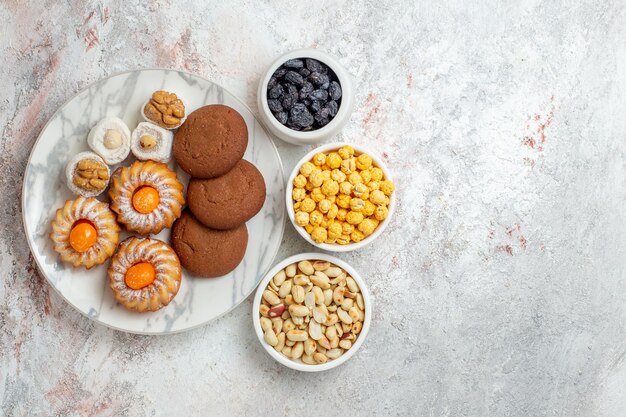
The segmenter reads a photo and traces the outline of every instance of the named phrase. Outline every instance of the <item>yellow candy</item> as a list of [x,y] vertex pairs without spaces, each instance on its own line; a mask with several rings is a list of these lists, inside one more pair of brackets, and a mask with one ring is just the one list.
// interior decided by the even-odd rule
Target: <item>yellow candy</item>
[[336,169],[340,167],[342,159],[337,152],[332,152],[326,157],[326,162],[331,169]]
[[317,187],[319,188],[314,188],[311,192],[311,199],[312,199],[317,203],[318,203],[324,199],[325,199],[325,195],[322,193],[321,188]]
[[313,240],[317,243],[323,243],[327,238],[327,230],[322,227],[318,226],[312,230],[311,236]]
[[342,234],[346,235],[350,235],[354,229],[354,226],[348,223],[342,223]]
[[337,196],[336,204],[340,207],[346,209],[350,207],[351,196],[347,195],[342,194],[342,195]]
[[320,153],[317,153],[313,156],[312,161],[314,165],[321,166],[325,164],[326,162],[326,156],[324,153],[318,152]]
[[[373,215],[374,213],[375,215],[375,210],[377,209],[377,206],[372,203],[368,200],[365,200],[364,204],[365,204],[363,211],[364,215],[368,217]],[[378,207],[382,207],[383,206],[378,206]]]
[[347,175],[352,174],[350,173],[355,172],[356,168],[356,166],[354,158],[350,159],[346,159],[341,162],[340,170]]
[[390,181],[389,180],[385,180],[380,183],[380,189],[386,196],[390,196],[392,192],[393,192],[395,188],[394,184]]
[[307,197],[301,203],[301,207],[300,205],[301,210],[308,213],[312,212],[315,208],[316,207],[316,203],[312,199]]
[[309,223],[315,226],[319,226],[322,222],[324,217],[322,213],[317,210],[315,210],[310,213],[309,219]]
[[350,201],[350,207],[351,211],[358,212],[360,212],[359,213],[363,211],[365,207],[365,205],[364,201],[360,198],[352,198]]
[[357,197],[362,198],[365,193],[366,195],[369,191],[368,187],[364,184],[360,183],[356,183],[358,184],[355,184],[352,190],[353,193],[355,197]]
[[346,174],[344,174],[341,170],[337,169],[333,169],[331,173],[331,178],[339,183],[344,182],[346,179]]
[[308,224],[305,227],[305,229],[309,235],[310,234],[313,232],[314,228],[314,226],[310,224]]
[[344,221],[346,217],[348,211],[346,209],[342,208],[339,208],[337,214],[336,219],[341,220],[339,221]]
[[380,168],[376,167],[375,167],[371,169],[372,179],[374,181],[381,181],[383,177],[383,172]]
[[354,150],[350,145],[346,145],[341,148],[337,152],[342,159],[347,159],[353,156],[354,154]]
[[324,181],[331,179],[331,171],[327,169],[328,170],[322,170],[322,173]]
[[342,227],[340,223],[335,222],[328,227],[328,237],[334,239],[338,238],[342,233]]
[[300,174],[296,176],[293,181],[293,186],[297,188],[304,188],[307,183],[307,180],[305,176],[301,174]]
[[325,180],[321,188],[322,193],[327,196],[336,195],[339,191],[339,184],[335,181],[331,179],[327,179],[329,180]]
[[326,199],[322,199],[318,204],[318,208],[320,212],[325,214],[328,213],[332,205],[331,201],[330,201]]
[[362,213],[353,211],[349,211],[346,216],[346,220],[349,224],[356,225],[363,221],[364,217]]
[[352,184],[346,181],[339,183],[339,192],[342,194],[346,195],[350,195],[352,191]]
[[324,178],[322,171],[318,170],[314,170],[309,176],[309,182],[315,187],[319,187],[322,185]]
[[368,170],[362,170],[361,172],[360,170],[360,175],[364,184],[368,184],[371,180],[371,172]]
[[367,218],[369,219],[365,219],[360,223],[359,223],[357,227],[359,231],[363,233],[364,236],[368,236],[372,234],[377,227],[379,222],[376,220],[371,219]]
[[380,183],[377,181],[370,181],[367,185],[370,191],[379,190],[380,188]]
[[352,172],[348,177],[349,182],[353,185],[359,184],[363,182],[363,181],[359,173],[357,172]]
[[292,191],[292,196],[293,200],[298,201],[302,201],[306,196],[306,190],[305,190],[301,188],[294,188]]
[[364,170],[369,168],[372,164],[372,159],[369,155],[365,154],[362,154],[357,157],[356,162],[356,167],[361,170]]
[[384,193],[379,190],[375,190],[371,192],[369,200],[374,204],[377,205],[384,204],[385,202],[386,197]]
[[335,240],[337,239],[328,237],[324,243],[331,244],[333,244],[337,241]]
[[330,219],[334,219],[337,217],[338,211],[338,205],[333,203],[330,208],[327,214],[327,217]]
[[350,236],[348,235],[342,235],[336,239],[336,243],[343,245],[349,244],[350,242]]
[[309,224],[309,213],[301,211],[295,213],[295,220],[296,224],[303,227]]
[[377,206],[374,212],[374,216],[377,220],[381,221],[385,219],[386,218],[388,214],[388,210],[387,207],[383,206]]
[[358,230],[354,230],[350,235],[351,240],[356,243],[357,243],[361,241],[365,238],[364,234]]
[[336,196],[327,196],[326,199],[332,203],[335,203],[336,199]]
[[306,177],[307,177],[314,171],[316,170],[315,165],[310,162],[305,162],[301,167],[299,173]]

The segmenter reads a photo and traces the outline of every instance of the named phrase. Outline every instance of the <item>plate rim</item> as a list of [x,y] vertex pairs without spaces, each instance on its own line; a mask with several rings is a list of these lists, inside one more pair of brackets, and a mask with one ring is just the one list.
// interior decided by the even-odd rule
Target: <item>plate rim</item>
[[22,181],[20,204],[23,228],[31,255],[35,261],[38,270],[44,277],[48,286],[54,290],[62,299],[76,311],[91,321],[107,328],[126,333],[149,336],[162,336],[173,335],[197,329],[223,317],[239,306],[253,294],[266,273],[271,269],[282,244],[287,219],[283,219],[279,234],[280,242],[272,256],[268,268],[261,272],[259,281],[249,292],[242,297],[241,301],[218,315],[201,323],[182,329],[164,332],[152,332],[138,331],[121,328],[91,317],[68,300],[62,292],[51,282],[36,255],[30,237],[30,232],[25,215],[25,200],[26,174],[31,164],[34,152],[48,126],[65,106],[79,95],[96,84],[114,77],[125,74],[148,71],[168,71],[181,73],[187,76],[192,76],[213,84],[225,90],[237,101],[252,114],[258,124],[267,135],[278,158],[280,176],[285,186],[285,175],[283,161],[274,140],[274,136],[269,132],[259,118],[244,101],[221,85],[205,77],[184,70],[158,67],[138,68],[116,72],[105,77],[100,78],[88,84],[72,95],[61,104],[49,118],[39,133],[31,148],[24,170]]

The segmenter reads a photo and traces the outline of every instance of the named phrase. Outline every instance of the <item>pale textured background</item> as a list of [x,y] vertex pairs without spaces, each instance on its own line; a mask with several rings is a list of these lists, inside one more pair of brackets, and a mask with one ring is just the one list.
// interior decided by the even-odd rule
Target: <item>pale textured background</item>
[[[113,1],[3,0],[0,4],[0,126],[2,133],[0,164],[0,412],[10,416],[58,415],[69,416],[321,415],[510,416],[626,416],[626,154],[626,4],[622,2],[512,1],[499,6],[480,2],[358,2],[233,1],[223,2]],[[279,366],[262,349],[252,331],[249,300],[230,314],[200,329],[169,337],[145,337],[122,334],[91,323],[56,296],[35,268],[23,235],[19,203],[21,180],[28,154],[40,130],[56,108],[85,85],[117,71],[145,67],[182,68],[216,81],[244,99],[255,112],[256,84],[264,68],[280,53],[300,47],[320,47],[336,55],[356,78],[356,109],[340,139],[377,148],[397,174],[400,202],[394,221],[375,245],[343,257],[366,277],[376,302],[371,332],[361,351],[344,366],[324,374],[306,375]],[[288,225],[280,258],[310,249]],[[277,142],[287,170],[308,150]]]

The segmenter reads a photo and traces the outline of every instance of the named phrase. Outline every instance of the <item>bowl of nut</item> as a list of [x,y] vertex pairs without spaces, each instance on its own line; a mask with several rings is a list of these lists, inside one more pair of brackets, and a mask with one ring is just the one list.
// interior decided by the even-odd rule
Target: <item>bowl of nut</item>
[[283,365],[296,370],[308,372],[324,371],[340,365],[353,356],[363,343],[370,326],[372,310],[371,298],[363,280],[353,268],[341,260],[330,255],[318,253],[303,253],[285,259],[270,270],[260,283],[255,296],[252,315],[254,328],[260,342],[270,356]]
[[372,242],[384,232],[395,210],[396,202],[395,187],[388,170],[381,159],[364,147],[347,145],[342,143],[330,143],[316,148],[303,157],[296,165],[289,178],[286,189],[286,203],[288,216],[297,231],[305,240],[321,249],[333,252],[344,252],[359,249]]
[[347,71],[333,56],[316,49],[302,49],[287,53],[274,61],[260,81],[257,98],[261,119],[269,131],[281,139],[294,144],[312,144],[322,142],[337,134],[349,120],[354,104],[354,90],[351,77]]

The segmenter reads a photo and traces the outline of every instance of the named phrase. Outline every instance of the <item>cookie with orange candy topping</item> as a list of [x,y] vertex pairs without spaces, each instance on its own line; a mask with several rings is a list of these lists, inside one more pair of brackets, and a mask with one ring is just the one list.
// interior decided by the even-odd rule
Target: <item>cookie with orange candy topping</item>
[[176,295],[180,287],[182,273],[179,258],[170,246],[158,239],[130,237],[123,241],[113,258],[108,271],[109,285],[112,290],[117,301],[125,307],[138,312],[155,311],[160,309],[169,304]]
[[110,210],[108,205],[93,198],[78,197],[74,200],[68,200],[62,208],[57,209],[55,217],[51,223],[52,230],[50,237],[54,243],[54,250],[59,254],[62,261],[69,263],[76,267],[83,266],[89,269],[96,265],[104,263],[113,253],[119,241],[120,228],[115,219],[115,214]]
[[159,233],[163,228],[169,228],[180,215],[184,201],[182,184],[178,179],[175,173],[164,164],[150,160],[146,161],[135,161],[131,166],[118,168],[112,175],[109,196],[111,200],[111,208],[117,215],[118,222],[124,225],[128,231],[146,235]]

